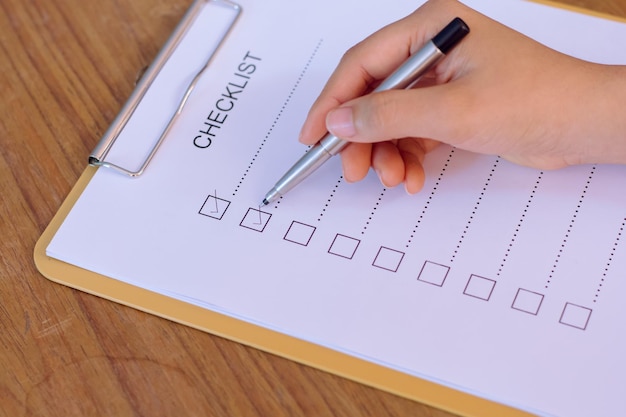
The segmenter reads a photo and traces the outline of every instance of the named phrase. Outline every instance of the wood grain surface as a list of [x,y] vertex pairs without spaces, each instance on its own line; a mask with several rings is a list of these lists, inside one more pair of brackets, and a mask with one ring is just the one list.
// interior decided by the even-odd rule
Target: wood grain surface
[[[0,11],[0,416],[291,416],[416,416],[451,417],[448,413],[320,371],[50,282],[39,274],[33,263],[34,244],[85,167],[87,156],[129,96],[140,69],[149,64],[184,13],[192,0],[116,0],[87,2],[83,0],[1,0]],[[561,0],[565,3],[626,18],[626,0]]]

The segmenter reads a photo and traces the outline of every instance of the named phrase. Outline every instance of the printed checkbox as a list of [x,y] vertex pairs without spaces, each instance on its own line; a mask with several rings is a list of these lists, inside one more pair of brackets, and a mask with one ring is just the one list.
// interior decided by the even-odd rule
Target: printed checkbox
[[308,245],[316,229],[315,227],[302,223],[295,221],[293,221],[284,237],[284,241],[285,240],[305,246]]
[[339,234],[337,234],[330,247],[328,253],[332,254],[349,259],[352,259],[358,247],[360,240],[354,238]]
[[426,261],[423,266],[417,279],[420,281],[424,282],[441,287],[444,283],[450,269],[450,267],[432,262]]
[[492,293],[496,283],[496,281],[487,278],[472,274],[469,279],[467,283],[463,293],[466,295],[488,301]]
[[240,226],[260,232],[264,230],[271,217],[271,214],[254,208],[249,208],[246,214],[240,224]]
[[513,302],[511,308],[528,313],[533,315],[537,315],[543,300],[544,295],[539,293],[534,292],[521,288],[519,288]]
[[219,220],[221,220],[224,215],[230,204],[230,201],[219,198],[215,195],[209,195],[200,209],[199,214]]
[[592,312],[589,308],[567,302],[569,303],[566,303],[559,322],[563,324],[583,330],[585,330],[587,326]]
[[374,260],[373,265],[379,268],[388,270],[396,273],[405,254],[402,252],[389,248],[381,246]]

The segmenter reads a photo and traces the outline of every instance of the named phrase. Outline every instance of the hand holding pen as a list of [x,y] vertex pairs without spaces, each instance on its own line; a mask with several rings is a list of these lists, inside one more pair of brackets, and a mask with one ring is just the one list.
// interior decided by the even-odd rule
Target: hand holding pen
[[[554,51],[484,16],[455,0],[430,0],[409,16],[382,29],[348,51],[311,109],[302,129],[300,141],[308,146],[316,143],[328,131],[351,144],[341,151],[344,178],[350,182],[362,179],[371,167],[376,171],[385,186],[392,187],[403,183],[408,193],[418,192],[424,184],[423,161],[425,154],[441,142],[474,152],[499,155],[513,162],[543,169],[558,168],[577,163],[626,163],[626,118],[622,117],[626,93],[626,67],[592,64]],[[461,16],[473,32],[432,68],[413,89],[392,90],[363,95],[371,85],[391,74],[410,52],[418,50],[455,16]]]
[[[395,89],[409,88],[425,74],[450,50],[463,38],[469,33],[469,29],[463,20],[456,17],[438,33],[435,37],[409,56],[399,67],[379,84],[372,92],[375,93]],[[316,170],[331,157],[336,155],[347,146],[348,142],[331,133],[328,133],[292,166],[266,195],[262,202],[266,205],[283,195],[301,182]]]

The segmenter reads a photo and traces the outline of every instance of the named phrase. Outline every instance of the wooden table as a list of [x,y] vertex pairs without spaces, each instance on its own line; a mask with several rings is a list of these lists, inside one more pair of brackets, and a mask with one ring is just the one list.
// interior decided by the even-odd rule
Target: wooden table
[[[1,0],[0,12],[0,307],[0,416],[273,416],[446,416],[450,414],[177,324],[48,281],[35,270],[32,253],[36,241],[83,170],[88,155],[131,92],[138,71],[150,62],[180,19],[192,0],[147,0],[87,2],[80,0]],[[562,2],[626,18],[626,0],[561,0]]]

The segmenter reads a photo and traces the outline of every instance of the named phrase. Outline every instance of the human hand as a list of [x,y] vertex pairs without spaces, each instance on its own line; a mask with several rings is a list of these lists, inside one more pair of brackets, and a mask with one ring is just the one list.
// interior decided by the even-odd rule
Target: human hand
[[[486,17],[454,0],[430,0],[411,15],[380,30],[347,52],[311,109],[302,129],[300,139],[304,144],[314,144],[327,131],[352,143],[341,152],[344,177],[348,182],[362,179],[371,167],[377,172],[383,184],[389,188],[404,182],[406,191],[413,194],[422,188],[424,181],[423,161],[425,154],[440,143],[475,152],[498,155],[515,163],[543,169],[553,169],[580,163],[626,163],[626,118],[622,115],[626,104],[626,67],[592,64],[554,51]],[[426,75],[415,88],[362,95],[387,76],[457,15],[471,28],[470,34]]]

